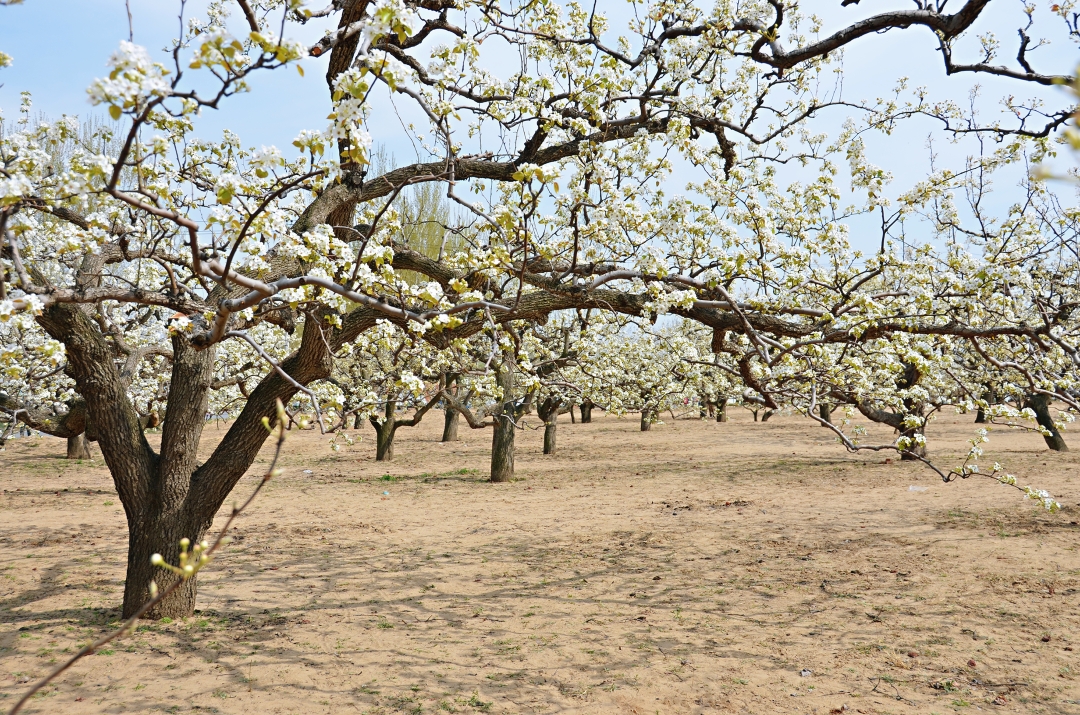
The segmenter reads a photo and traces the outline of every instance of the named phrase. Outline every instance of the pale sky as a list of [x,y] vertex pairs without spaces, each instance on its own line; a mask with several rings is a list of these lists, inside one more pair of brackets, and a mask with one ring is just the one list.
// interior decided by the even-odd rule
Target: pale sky
[[[65,113],[84,116],[95,111],[86,100],[86,88],[94,78],[105,74],[107,58],[130,32],[124,0],[24,0],[23,4],[0,8],[0,49],[14,57],[14,65],[0,71],[0,110],[9,121],[17,118],[21,90],[32,91],[34,110],[53,118]],[[1064,102],[1061,88],[1042,88],[985,76],[946,77],[930,30],[916,28],[864,38],[845,51],[844,96],[852,100],[886,95],[901,75],[909,77],[912,85],[926,85],[934,97],[964,101],[975,82],[983,86],[980,106],[988,115],[996,111],[1002,95],[1043,96],[1052,107]],[[215,139],[226,126],[248,146],[275,145],[285,150],[301,129],[324,129],[330,106],[324,79],[325,58],[304,60],[305,78],[292,69],[257,74],[251,81],[253,92],[227,100],[225,112],[206,111],[197,123],[197,135]],[[896,175],[896,188],[907,187],[927,173],[926,137],[938,128],[931,120],[913,120],[888,139],[876,136],[870,141],[871,159]],[[168,0],[130,0],[134,40],[169,65],[162,49],[177,32],[179,3]],[[976,27],[977,33],[994,30],[1002,44],[1002,60],[1012,60],[1016,53],[1017,29],[1024,21],[1020,0],[994,0]],[[842,9],[837,0],[816,0],[802,4],[804,12],[822,15],[827,32],[873,12],[913,6],[897,0],[868,0]],[[392,110],[373,116],[372,136],[405,162],[414,156],[408,137]],[[1038,71],[1071,72],[1080,56],[1074,44],[1062,35],[1030,56]],[[945,159],[959,160],[972,149],[970,144],[952,147],[940,133],[936,144]],[[313,43],[326,27],[315,22],[306,27],[290,26],[290,36]],[[815,122],[815,129],[834,132],[846,117],[845,110],[832,111]],[[1058,30],[1040,2],[1036,31]],[[615,0],[599,0],[599,9],[617,13],[626,7]],[[966,60],[976,60],[977,41],[965,45]],[[205,0],[189,2],[188,18],[205,5]]]

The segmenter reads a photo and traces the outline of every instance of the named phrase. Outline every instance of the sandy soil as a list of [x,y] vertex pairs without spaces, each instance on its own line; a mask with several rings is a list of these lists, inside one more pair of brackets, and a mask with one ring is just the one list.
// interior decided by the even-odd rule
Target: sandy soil
[[[923,466],[843,453],[823,429],[791,416],[756,424],[739,411],[727,425],[681,419],[640,434],[636,419],[598,418],[592,425],[561,423],[557,457],[543,457],[539,431],[519,436],[518,481],[498,486],[483,481],[490,433],[464,431],[460,444],[438,444],[439,413],[416,429],[399,431],[396,462],[376,464],[372,436],[336,454],[312,431],[291,436],[282,475],[239,521],[236,540],[201,578],[199,613],[185,622],[153,623],[76,666],[26,712],[413,713],[946,713],[972,711],[1080,713],[1078,505],[1080,454],[1050,454],[1037,435],[996,432],[986,456],[1058,496],[1065,510],[1048,516],[1015,491],[977,479],[944,486]],[[0,709],[66,654],[115,623],[122,588],[126,527],[103,464],[65,462],[62,441],[45,438],[11,442],[0,464]],[[974,428],[970,416],[950,416],[933,424],[932,446],[938,458],[961,453]],[[246,496],[254,481],[249,477],[236,492]]]

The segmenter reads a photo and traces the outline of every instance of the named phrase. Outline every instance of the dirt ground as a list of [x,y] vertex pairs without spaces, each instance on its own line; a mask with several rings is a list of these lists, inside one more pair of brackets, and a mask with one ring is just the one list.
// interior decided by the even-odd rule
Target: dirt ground
[[[671,420],[642,435],[635,418],[600,417],[586,426],[561,419],[558,456],[541,455],[541,432],[519,434],[516,482],[496,486],[484,481],[490,433],[464,430],[461,443],[439,444],[440,415],[398,433],[396,462],[375,463],[373,434],[335,454],[315,432],[291,434],[283,472],[240,520],[235,540],[200,578],[199,613],[185,622],[151,623],[71,669],[25,712],[404,713],[946,713],[982,710],[1013,713],[1080,713],[1080,649],[1079,453],[1050,454],[1037,435],[995,431],[985,464],[999,460],[1026,482],[1051,490],[1065,509],[1049,516],[1014,490],[980,479],[945,485],[921,465],[842,451],[825,430],[797,417],[779,416],[762,425],[740,410],[729,423]],[[6,710],[32,680],[116,621],[122,590],[127,528],[103,463],[65,462],[60,439],[12,440],[0,460],[0,707]],[[970,416],[945,416],[932,425],[931,448],[938,459],[962,453],[974,429]],[[205,435],[207,451],[222,432],[211,426]],[[241,499],[255,483],[249,476],[235,493]]]

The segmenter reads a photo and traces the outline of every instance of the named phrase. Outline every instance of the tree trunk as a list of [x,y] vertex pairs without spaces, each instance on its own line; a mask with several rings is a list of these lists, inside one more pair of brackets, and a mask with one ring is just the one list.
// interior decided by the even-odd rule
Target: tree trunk
[[543,454],[548,455],[554,455],[556,452],[557,414],[556,412],[545,425],[543,448]]
[[354,415],[353,426],[354,430],[360,429],[362,425],[362,416],[358,413]]
[[72,460],[88,460],[92,458],[85,432],[80,434],[67,437],[67,459]]
[[594,405],[591,401],[587,400],[580,404],[581,419],[581,423],[585,424],[587,423],[591,423],[591,415]]
[[822,420],[831,424],[831,419],[832,407],[827,404],[823,403],[819,405],[819,415]]
[[716,411],[716,422],[728,422],[728,415],[726,409],[728,401],[728,398],[724,397],[717,402]]
[[514,379],[511,358],[507,356],[497,376],[497,381],[502,390],[503,403],[499,412],[495,415],[496,419],[494,426],[490,467],[490,482],[509,482],[514,476],[515,407],[513,396]]
[[576,423],[574,410],[574,406],[575,405],[571,404],[568,411],[570,415],[571,423],[574,424]]
[[[919,457],[925,458],[928,453],[925,442],[921,445],[915,444],[901,453],[901,461],[918,461]],[[923,435],[922,428],[912,428],[907,430],[902,430],[901,435],[913,439]]]
[[442,442],[453,442],[458,440],[458,429],[460,416],[459,413],[448,405],[444,406],[444,426],[441,439]]
[[[129,524],[129,544],[122,618],[129,618],[150,599],[149,587],[152,580],[162,592],[179,579],[174,573],[151,564],[151,557],[155,554],[161,554],[166,562],[175,565],[179,564],[180,541],[186,537],[192,545],[199,543],[204,537],[208,524],[199,524],[182,511],[159,515],[158,519],[136,519]],[[175,591],[142,616],[149,619],[174,618],[186,618],[193,614],[197,590],[197,576],[187,580]]]
[[1027,397],[1026,406],[1031,408],[1036,413],[1036,420],[1039,426],[1049,431],[1049,435],[1043,435],[1048,448],[1054,451],[1065,452],[1069,450],[1060,432],[1054,423],[1049,411],[1050,397],[1044,394],[1034,394]]
[[375,418],[371,417],[371,423],[376,431],[376,462],[393,461],[393,441],[397,426],[395,422],[396,402],[392,400],[387,400],[384,412],[384,418],[381,422]]
[[648,409],[643,409],[641,412],[640,431],[645,432],[650,431],[652,426],[651,413]]
[[762,416],[761,422],[767,422],[773,415],[775,411],[770,409],[765,411]]
[[982,407],[979,407],[977,411],[976,417],[974,421],[977,424],[982,424],[987,422],[986,418],[985,411]]

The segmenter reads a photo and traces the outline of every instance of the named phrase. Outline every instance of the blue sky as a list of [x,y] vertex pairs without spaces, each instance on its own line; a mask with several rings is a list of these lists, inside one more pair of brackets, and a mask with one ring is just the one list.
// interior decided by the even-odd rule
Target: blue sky
[[[86,99],[86,88],[94,78],[104,74],[108,56],[129,33],[128,18],[123,0],[26,0],[20,5],[0,7],[0,49],[14,57],[13,66],[0,71],[0,109],[9,121],[17,115],[21,90],[33,92],[34,111],[54,117],[63,113],[85,115],[94,111]],[[999,98],[1007,94],[1043,96],[1053,107],[1064,103],[1060,88],[1035,88],[1011,81],[969,75],[946,78],[930,31],[918,28],[864,38],[845,51],[844,97],[855,99],[886,95],[899,76],[910,77],[912,85],[927,85],[932,96],[963,101],[976,82],[984,87],[980,106],[988,113],[998,111]],[[196,124],[199,136],[215,138],[226,127],[239,134],[246,146],[276,145],[284,150],[301,129],[323,129],[330,107],[324,79],[325,58],[305,60],[305,78],[292,69],[261,74],[252,78],[252,93],[229,99],[225,111],[206,111]],[[925,175],[928,162],[925,139],[938,128],[929,120],[908,121],[895,136],[870,139],[871,159],[893,172],[898,187],[907,186]],[[178,3],[170,0],[131,0],[133,39],[164,60],[163,48],[178,32]],[[1003,44],[1003,59],[1015,57],[1016,28],[1024,23],[1020,0],[995,0],[976,28],[977,32],[995,31]],[[840,7],[838,0],[804,2],[802,11],[823,16],[826,33],[872,12],[912,6],[895,0],[864,0],[861,6]],[[1032,55],[1038,70],[1065,73],[1073,69],[1079,56],[1073,43],[1062,35]],[[406,162],[414,154],[408,137],[391,111],[374,117],[373,138]],[[322,35],[324,25],[314,22],[305,27],[290,26],[290,36],[312,42]],[[951,146],[942,136],[936,145],[947,160],[960,160],[971,145]],[[835,130],[847,115],[842,109],[819,119],[820,129]],[[609,0],[601,0],[600,7],[618,14],[625,5]],[[1042,26],[1051,29],[1046,8],[1040,5],[1036,16]],[[186,11],[189,17],[205,6],[205,0],[193,0]],[[959,52],[973,58],[977,45],[973,40]]]

